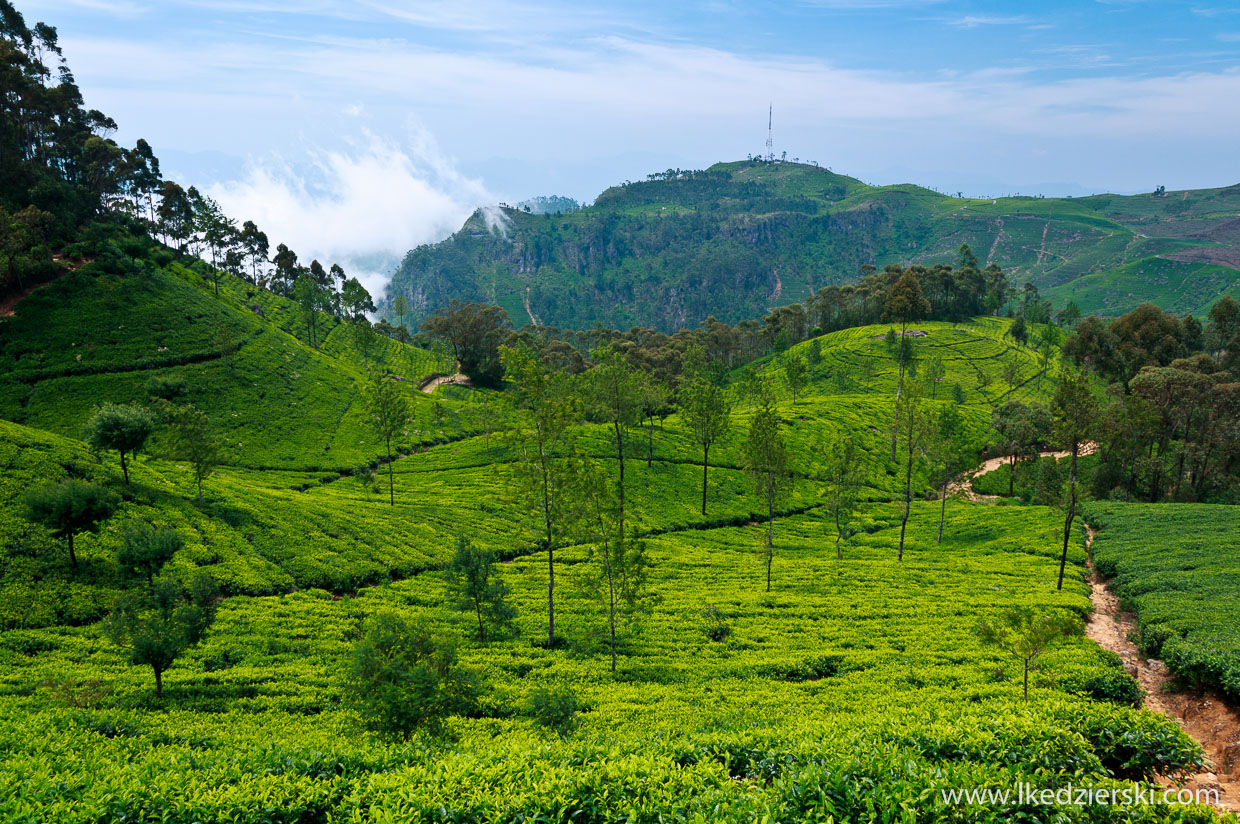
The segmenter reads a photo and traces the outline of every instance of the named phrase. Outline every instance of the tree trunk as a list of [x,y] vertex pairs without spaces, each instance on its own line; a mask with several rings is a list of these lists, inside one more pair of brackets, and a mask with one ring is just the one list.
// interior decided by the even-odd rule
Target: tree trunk
[[841,550],[842,527],[840,522],[839,511],[837,510],[835,514],[835,520],[837,531],[835,543],[836,559],[838,561],[842,559]]
[[157,699],[162,699],[162,670],[155,668],[154,670],[154,674],[156,685],[156,695]]
[[1025,660],[1023,665],[1024,675],[1024,698],[1027,702],[1028,698],[1029,672],[1029,661]]
[[623,430],[619,421],[614,421],[619,468],[618,496],[619,510],[619,531],[622,538],[624,534],[625,512],[625,464]]
[[72,531],[67,533],[68,551],[72,567],[75,569],[78,567],[78,563],[75,552],[74,539],[74,535]]
[[703,469],[702,496],[702,507],[701,511],[703,516],[706,516],[707,489],[708,458],[709,450],[709,446],[704,446]]
[[196,477],[197,485],[197,501],[200,507],[203,503],[202,484],[202,479],[201,475]]
[[394,473],[392,457],[390,445],[390,437],[386,439],[386,447],[389,472],[389,483],[390,505],[394,507]]
[[477,618],[479,626],[479,637],[481,642],[486,643],[486,638],[485,627],[482,616],[480,606],[480,600],[475,596],[475,606]]
[[766,539],[767,548],[766,581],[766,591],[771,592],[771,575],[773,559],[773,535],[774,513],[774,497],[772,493],[768,493],[768,527]]
[[554,593],[554,552],[548,541],[548,565],[549,573],[548,596],[548,611],[549,615],[548,634],[548,650],[554,648],[554,623],[555,619],[553,593]]
[[901,396],[903,384],[904,364],[904,341],[905,323],[902,323],[900,336],[897,342],[899,355],[898,360],[899,366],[896,393],[897,406],[896,413],[893,417],[893,423],[891,449],[892,461],[897,461],[897,444],[899,427],[898,406],[898,402]]
[[547,647],[550,651],[554,646],[554,623],[555,619],[554,606],[554,559],[553,532],[551,511],[552,493],[548,464],[548,458],[544,454],[542,467],[543,497],[543,509],[546,545],[548,554],[548,642]]
[[648,438],[648,468],[652,467],[653,452],[654,416],[652,414],[649,419]]
[[130,482],[126,457],[124,450],[120,450],[120,458],[124,479],[127,486],[128,486]]
[[1067,555],[1072,525],[1075,516],[1076,502],[1076,480],[1077,458],[1079,450],[1079,443],[1074,441],[1072,445],[1069,477],[1070,499],[1064,527],[1064,534],[1057,586],[1057,590],[1062,590],[1065,573]]
[[1016,461],[1017,457],[1015,453],[1013,453],[1010,459],[1009,486],[1009,493],[1008,497],[1013,497],[1014,493],[1014,480]]
[[901,525],[898,553],[898,561],[902,561],[906,529],[911,507],[911,475],[914,461],[913,420],[912,406],[910,403],[910,418],[906,435],[908,442],[908,455],[906,466],[905,509]]
[[941,490],[941,507],[940,518],[936,543],[941,544],[943,535],[945,518],[946,494],[948,483],[948,478],[945,472]]
[[611,671],[615,673],[617,666],[616,643],[616,600],[614,584],[610,571],[608,572],[609,581],[609,598],[610,616],[609,615],[610,633]]

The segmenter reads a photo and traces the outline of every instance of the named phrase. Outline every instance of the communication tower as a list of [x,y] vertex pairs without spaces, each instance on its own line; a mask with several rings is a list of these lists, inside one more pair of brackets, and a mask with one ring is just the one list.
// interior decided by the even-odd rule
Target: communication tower
[[769,163],[774,161],[772,128],[773,120],[773,103],[768,108],[768,136],[766,142],[766,159]]

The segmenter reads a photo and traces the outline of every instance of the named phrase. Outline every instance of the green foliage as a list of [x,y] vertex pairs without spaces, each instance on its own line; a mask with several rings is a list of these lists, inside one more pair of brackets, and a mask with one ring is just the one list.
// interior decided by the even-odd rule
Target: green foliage
[[485,643],[487,639],[487,625],[500,630],[510,627],[516,616],[515,609],[507,602],[508,588],[496,570],[494,554],[489,550],[476,547],[464,536],[459,536],[455,552],[444,571],[450,594],[457,599],[458,609],[473,612],[477,620],[479,639]]
[[214,581],[206,573],[198,572],[186,583],[171,575],[162,575],[147,588],[131,590],[121,595],[104,628],[113,643],[127,650],[130,664],[151,667],[155,680],[157,698],[163,698],[163,675],[189,647],[198,643],[215,617],[217,592]]
[[365,391],[365,406],[370,426],[377,436],[383,440],[387,451],[389,482],[389,504],[395,506],[393,461],[391,445],[394,440],[403,434],[411,419],[411,409],[407,398],[387,373],[376,373],[371,376]]
[[202,483],[225,458],[221,440],[214,434],[208,417],[190,404],[181,406],[172,406],[165,415],[165,424],[169,455],[172,459],[189,463],[195,476],[198,502],[202,503]]
[[428,334],[449,344],[460,370],[478,386],[497,386],[504,377],[499,349],[504,339],[505,330],[511,326],[507,313],[501,307],[476,303],[463,303],[453,300],[449,306],[437,312],[421,324]]
[[[985,267],[973,253],[958,255],[962,242],[1039,286],[1057,307],[1073,300],[1082,312],[1116,316],[1146,300],[1202,317],[1218,293],[1240,294],[1238,271],[1201,251],[1202,240],[1184,237],[1184,218],[1200,221],[1202,236],[1227,235],[1226,218],[1240,210],[1240,193],[1233,187],[1183,193],[1186,215],[1170,215],[1148,196],[984,200],[948,197],[914,185],[876,187],[806,164],[758,164],[742,161],[607,189],[587,209],[550,217],[505,208],[507,237],[489,232],[483,215],[475,214],[450,240],[410,251],[396,271],[390,294],[426,294],[428,313],[457,300],[493,300],[515,317],[527,318],[525,303],[542,324],[572,329],[647,327],[671,334],[680,326],[694,327],[713,316],[730,324],[768,312],[778,279],[782,288],[774,301],[787,303],[815,289],[840,289],[854,281],[862,264],[933,264],[950,261],[978,287],[979,304],[964,315],[999,310],[1007,300],[986,282]],[[759,218],[771,230],[738,240],[734,227]],[[938,290],[924,283],[925,295],[938,311]],[[842,327],[812,319],[826,331]]]
[[771,591],[771,570],[774,552],[773,534],[776,509],[782,504],[790,483],[790,463],[788,451],[779,428],[779,421],[774,407],[769,397],[763,397],[758,408],[753,416],[741,451],[743,464],[749,476],[755,492],[761,501],[767,517],[767,528],[764,540],[764,553],[766,560],[766,592]]
[[1040,613],[1027,605],[1004,610],[994,621],[980,621],[977,626],[977,636],[983,644],[999,648],[1020,662],[1023,670],[1024,686],[1024,699],[1028,699],[1029,672],[1036,667],[1037,659],[1054,643],[1063,638],[1081,633],[1081,622],[1079,618],[1060,612],[1048,612]]
[[117,506],[119,496],[105,488],[77,479],[68,479],[63,481],[51,483],[29,490],[24,499],[26,517],[50,530],[55,535],[66,539],[68,552],[72,566],[76,568],[78,563],[73,540],[77,532],[94,532],[101,522],[110,517]]
[[406,736],[420,728],[438,729],[447,716],[467,712],[476,705],[480,682],[473,672],[459,664],[455,647],[451,642],[434,638],[429,628],[422,623],[407,621],[393,612],[382,612],[371,618],[351,652],[345,678],[347,692],[368,725],[384,733]]
[[180,533],[172,529],[157,529],[142,521],[130,521],[125,524],[122,531],[122,543],[116,554],[116,562],[123,574],[145,578],[149,586],[153,586],[156,573],[181,549],[184,543]]
[[701,377],[695,377],[679,392],[679,399],[685,423],[694,441],[702,448],[702,501],[701,514],[706,516],[709,455],[712,446],[727,437],[732,424],[731,411],[727,393],[723,388]]
[[728,620],[728,616],[716,606],[712,606],[703,611],[704,633],[711,641],[722,642],[732,635],[733,629]]
[[1213,687],[1233,699],[1240,699],[1240,581],[1234,549],[1240,537],[1234,507],[1215,505],[1090,503],[1083,509],[1088,522],[1100,529],[1093,545],[1094,564],[1123,602],[1136,608],[1140,646],[1145,654],[1163,659],[1176,675],[1191,685]]
[[168,401],[173,401],[185,394],[188,388],[185,378],[180,375],[153,375],[144,385],[144,390],[150,398]]
[[133,456],[143,447],[155,428],[155,420],[145,408],[135,405],[122,405],[106,403],[91,417],[86,426],[87,440],[93,448],[100,450],[114,450],[118,452],[126,484],[129,484],[129,470],[126,455]]
[[526,713],[539,724],[555,731],[561,735],[568,735],[578,724],[578,714],[581,708],[579,699],[573,690],[564,686],[550,688],[539,687],[531,691],[526,700]]

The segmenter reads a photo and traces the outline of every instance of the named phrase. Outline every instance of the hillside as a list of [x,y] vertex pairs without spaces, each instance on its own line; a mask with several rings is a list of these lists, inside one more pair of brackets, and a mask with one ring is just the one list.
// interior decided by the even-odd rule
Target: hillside
[[1103,195],[1070,199],[1002,198],[995,201],[950,197],[913,185],[875,187],[817,166],[740,162],[609,188],[588,208],[564,214],[536,214],[508,208],[499,227],[478,213],[447,241],[410,251],[396,271],[387,298],[403,295],[412,305],[414,322],[454,299],[500,303],[517,326],[529,323],[575,329],[649,327],[669,333],[713,316],[730,324],[806,298],[822,287],[855,281],[862,264],[950,262],[961,243],[968,243],[984,264],[998,263],[1013,284],[1035,283],[1058,307],[1073,299],[1085,314],[1118,315],[1148,300],[1176,313],[1202,316],[1221,294],[1240,294],[1240,187],[1131,196]]
[[[1089,787],[1196,766],[1196,747],[1171,721],[1133,707],[1135,688],[1116,660],[1078,636],[1045,656],[1029,703],[1020,698],[1019,676],[972,632],[976,620],[1017,604],[1083,616],[1089,609],[1081,534],[1071,542],[1069,584],[1054,590],[1061,515],[1048,507],[991,507],[952,499],[942,544],[934,540],[940,506],[929,500],[930,468],[918,460],[906,558],[897,562],[902,479],[887,454],[887,424],[897,377],[880,328],[866,326],[801,343],[780,359],[756,363],[775,395],[795,477],[775,521],[774,592],[762,591],[765,515],[742,468],[743,431],[755,409],[739,398],[712,466],[708,517],[697,511],[698,455],[679,413],[629,438],[653,451],[628,460],[631,517],[653,561],[649,607],[623,629],[618,669],[608,675],[602,608],[586,582],[595,557],[587,543],[560,547],[556,560],[569,583],[557,596],[564,643],[551,650],[536,643],[545,621],[547,553],[538,546],[536,519],[513,493],[515,454],[507,443],[463,428],[477,390],[438,390],[450,441],[397,459],[395,507],[364,479],[331,473],[252,468],[236,457],[208,480],[206,504],[196,506],[187,467],[153,453],[140,459],[120,510],[99,534],[81,536],[81,568],[67,568],[51,535],[24,522],[17,493],[42,479],[78,475],[123,490],[114,458],[94,455],[72,436],[86,402],[27,404],[27,421],[70,437],[0,422],[0,545],[5,546],[0,693],[2,783],[25,788],[0,799],[0,814],[10,820],[483,820],[665,818],[731,821],[893,815],[914,802],[943,820],[978,820],[984,809],[947,801],[938,791],[979,782],[1005,786],[1058,773]],[[279,327],[279,299],[264,296],[266,320],[230,297],[215,301],[189,270],[170,266],[145,285],[104,277],[78,290],[131,291],[107,313],[84,310],[57,327],[54,284],[23,303],[1,327],[94,343],[56,347],[69,357],[36,359],[7,337],[9,361],[73,400],[71,367],[89,360],[98,400],[131,391],[148,369],[121,369],[135,345],[168,359],[215,352],[190,326],[177,338],[149,321],[169,299],[238,330],[245,379],[187,373],[217,417],[237,416],[232,437],[307,444],[258,453],[266,459],[317,460],[332,422],[303,418],[297,394],[284,387],[244,415],[223,398],[249,384],[280,386],[289,367],[326,382],[329,365],[345,382],[317,386],[317,403],[342,403],[364,362],[356,351],[318,352]],[[486,680],[487,697],[473,714],[451,719],[445,733],[393,738],[363,730],[338,677],[361,623],[394,609],[450,635],[467,637],[472,616],[454,610],[443,565],[460,533],[499,554],[519,619],[511,635],[461,647],[461,661]],[[125,585],[114,564],[124,524],[136,519],[175,529],[187,537],[165,574],[210,573],[225,595],[209,635],[166,672],[164,699],[152,697],[149,669],[131,666],[98,622]],[[1006,338],[1008,321],[985,319],[970,324],[918,323],[921,355],[946,364],[934,408],[957,407],[971,452],[985,444],[991,407],[1006,396],[1045,400],[1053,381],[1039,378],[1040,356]],[[822,501],[821,445],[846,433],[861,439],[864,500],[836,561]],[[523,709],[540,689],[570,689],[583,706],[571,730],[550,734]],[[578,422],[571,433],[579,453],[615,472],[608,427]],[[1135,821],[1211,820],[1209,811],[1154,804],[1139,809]],[[786,365],[816,349],[806,384],[793,398]],[[152,370],[194,369],[219,357],[179,366],[160,360]],[[355,447],[363,457],[381,451],[372,436]],[[1001,376],[1012,359],[1021,367],[1011,386]],[[109,338],[116,326],[146,331]]]

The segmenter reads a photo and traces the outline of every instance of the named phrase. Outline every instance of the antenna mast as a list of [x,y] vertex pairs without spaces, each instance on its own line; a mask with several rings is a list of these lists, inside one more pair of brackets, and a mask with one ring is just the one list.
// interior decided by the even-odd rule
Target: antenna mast
[[768,137],[766,141],[766,160],[769,162],[774,160],[772,131],[773,115],[773,104],[770,104],[768,112]]

